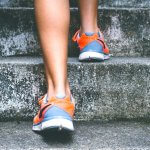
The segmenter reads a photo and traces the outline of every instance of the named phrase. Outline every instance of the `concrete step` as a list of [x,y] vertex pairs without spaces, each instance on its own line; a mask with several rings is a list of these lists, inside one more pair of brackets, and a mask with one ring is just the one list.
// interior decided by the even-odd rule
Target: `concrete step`
[[128,7],[141,8],[149,8],[150,6],[150,1],[148,0],[110,0],[108,1],[104,0],[100,0],[100,6],[109,7],[126,7],[130,8]]
[[[123,7],[130,8],[149,8],[150,6],[150,1],[148,0],[107,0],[109,1],[103,0],[99,0],[99,6],[102,7],[120,7],[125,8]],[[77,1],[71,1],[71,6],[73,7],[77,7],[78,5],[77,6]]]
[[92,149],[97,150],[150,150],[150,123],[138,122],[110,122],[106,123],[98,122],[75,122],[75,132],[72,134],[61,132],[48,132],[40,135],[35,133],[31,131],[32,126],[32,122],[23,122],[19,123],[15,122],[9,122],[5,123],[1,122],[0,127],[1,134],[0,135],[0,149],[5,150],[5,149],[12,150],[47,150],[52,149],[75,150],[73,149],[80,150],[87,150]]
[[0,7],[33,7],[33,4],[34,0],[0,0]]
[[[106,62],[98,63],[82,63],[78,62],[77,58],[69,58],[68,63],[68,74],[72,92],[77,102],[76,107],[76,120],[110,120],[129,119],[136,120],[143,119],[150,120],[150,58],[138,58],[114,57]],[[41,58],[28,57],[9,57],[5,58],[0,58],[0,121],[9,120],[28,120],[33,118],[36,113],[38,109],[37,102],[37,98],[42,95],[46,92],[46,87],[43,67],[43,63]]]
[[[101,29],[104,33],[107,42],[112,54],[115,56],[150,56],[150,19],[149,21],[150,15],[150,9],[128,9],[122,8],[118,9],[114,8],[99,8],[99,24],[101,27]],[[0,28],[0,56],[28,55],[40,55],[40,49],[38,44],[37,35],[34,18],[34,10],[31,8],[0,8],[0,23],[1,21]],[[71,23],[70,28],[69,47],[70,51],[69,52],[69,57],[78,57],[78,52],[77,47],[71,42],[71,38],[75,32],[79,27],[79,17],[76,9],[71,9]]]
[[[100,6],[105,7],[132,7],[136,8],[139,7],[146,8],[150,7],[150,1],[148,0],[111,0],[107,1],[103,0],[100,0],[99,3]],[[1,0],[0,3],[0,7],[33,7],[33,0]],[[77,7],[77,1],[73,0],[70,0],[71,7]]]

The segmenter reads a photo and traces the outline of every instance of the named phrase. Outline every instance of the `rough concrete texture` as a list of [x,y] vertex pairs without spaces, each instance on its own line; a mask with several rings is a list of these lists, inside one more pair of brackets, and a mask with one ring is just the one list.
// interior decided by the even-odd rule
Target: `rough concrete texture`
[[[126,8],[124,7],[129,8],[149,8],[150,6],[150,1],[148,0],[99,0],[99,6],[102,7],[121,7]],[[71,6],[73,7],[77,7],[78,5],[77,6],[77,1],[71,0]]]
[[35,28],[34,14],[32,9],[21,9],[23,8],[17,9],[5,9],[1,8],[0,11],[0,36],[0,55],[4,56],[9,55],[19,55],[23,54],[25,55],[29,53],[29,54],[33,54],[35,55],[40,52],[36,52],[39,51],[39,46],[37,41],[36,26]]
[[135,7],[133,8],[137,7],[144,8],[149,8],[150,6],[150,1],[148,0],[107,0],[109,1],[103,0],[99,0],[100,6],[111,7]]
[[0,7],[33,7],[33,4],[34,0],[0,0]]
[[[149,29],[150,23],[150,9],[128,9],[104,8],[99,10],[99,14],[100,18],[99,23],[104,34],[109,47],[110,47],[111,53],[115,56],[150,56],[150,27]],[[24,55],[40,55],[40,50],[37,38],[37,34],[35,25],[33,9],[25,8],[13,8],[15,9],[5,8],[6,9],[0,8],[0,23],[1,21],[0,28],[0,56]],[[77,48],[74,43],[70,42],[73,35],[79,27],[79,17],[76,9],[71,9],[71,20],[69,42],[69,56],[73,57],[78,56],[78,52]]]
[[[99,0],[99,5],[105,7],[109,7],[107,6],[112,7],[146,7],[144,8],[148,7],[146,8],[150,7],[150,1],[148,0],[108,0],[110,1],[103,0]],[[33,0],[1,0],[0,3],[0,7],[33,7]],[[77,0],[70,0],[70,3],[72,7],[77,7]]]
[[[99,63],[82,63],[78,62],[76,58],[70,58],[68,62],[68,74],[72,92],[77,102],[76,107],[76,115],[75,119],[86,120],[105,120],[128,119],[143,119],[150,120],[150,58],[113,58],[105,62]],[[23,58],[19,57],[19,58],[12,57],[10,58],[0,58],[0,119],[1,121],[13,119],[18,120],[24,120],[31,119],[36,113],[38,108],[37,105],[37,98],[43,94],[44,94],[46,90],[42,60],[39,58]]]
[[150,150],[150,123],[136,122],[111,122],[107,123],[97,122],[75,122],[75,133],[71,134],[64,132],[49,132],[42,134],[36,134],[31,131],[32,126],[32,122],[23,122],[19,123],[13,122],[6,123],[0,123],[0,132],[1,130],[0,139],[0,149],[3,150],[47,150],[51,149],[56,150],[54,149],[83,150],[139,150]]

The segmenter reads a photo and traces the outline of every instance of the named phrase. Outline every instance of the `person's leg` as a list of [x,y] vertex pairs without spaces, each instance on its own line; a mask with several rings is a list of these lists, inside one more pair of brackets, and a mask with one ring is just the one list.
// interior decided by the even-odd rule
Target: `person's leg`
[[67,58],[68,38],[69,23],[70,19],[69,2],[68,0],[35,0],[35,11],[37,24],[41,43],[41,46],[43,50],[45,66],[46,71],[46,75],[48,83],[48,94],[49,98],[52,94],[57,95],[65,96],[66,94],[68,84],[67,79]]
[[72,119],[73,120],[74,111],[75,107],[72,97],[70,94],[69,84],[67,78],[67,57],[68,41],[68,37],[70,17],[69,0],[35,0],[35,12],[37,23],[39,34],[42,49],[43,49],[45,69],[48,85],[48,98],[44,96],[39,100],[40,110],[34,118],[33,123],[33,131],[40,131],[53,128],[60,129],[66,129],[70,131],[74,130]]
[[98,4],[98,0],[79,0],[80,13],[81,23],[81,31],[82,33],[89,32],[96,32],[94,33],[98,32],[97,17]]
[[[52,79],[50,73],[48,72],[48,68],[46,64],[45,65],[45,70],[47,81],[47,93],[48,99],[54,96],[56,96],[55,93],[55,91]],[[67,79],[66,86],[66,93],[67,97],[69,95],[71,95],[70,86],[69,87],[69,82]]]
[[106,44],[105,44],[103,36],[98,27],[97,21],[98,15],[98,0],[79,0],[80,15],[81,21],[81,25],[80,30],[77,31],[74,36],[73,39],[74,42],[77,42],[79,49],[80,47],[80,51],[79,60],[82,61],[102,61],[106,59],[109,59],[109,50]]

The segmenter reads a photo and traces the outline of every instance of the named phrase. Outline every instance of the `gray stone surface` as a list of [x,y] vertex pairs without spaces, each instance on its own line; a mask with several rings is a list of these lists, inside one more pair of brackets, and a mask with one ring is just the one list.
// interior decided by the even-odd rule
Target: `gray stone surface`
[[22,54],[27,55],[25,54],[35,55],[38,53],[39,55],[39,47],[37,39],[36,29],[35,25],[33,9],[29,9],[27,8],[23,9],[21,8],[15,9],[11,8],[5,9],[1,8],[0,11],[0,54],[1,56],[12,55],[17,55]]
[[39,135],[31,131],[32,126],[32,122],[23,122],[19,123],[13,122],[6,123],[0,123],[0,132],[1,130],[0,139],[0,149],[3,150],[40,150],[59,149],[63,149],[88,150],[92,149],[97,150],[97,149],[102,150],[150,150],[150,123],[138,122],[110,122],[106,123],[98,122],[75,122],[75,132],[72,134],[61,132],[49,132]]
[[[150,7],[150,1],[148,0],[108,0],[110,1],[103,0],[99,0],[99,5],[105,7],[109,7],[107,6],[112,7],[139,7],[145,8],[148,7],[146,8]],[[1,0],[0,3],[0,7],[33,7],[33,0]],[[70,0],[71,7],[77,7],[77,0]]]
[[0,7],[33,7],[33,1],[35,0],[0,0]]
[[150,6],[150,1],[148,0],[106,0],[108,1],[104,0],[99,0],[100,4],[100,6],[111,7],[130,7],[139,8],[137,7],[142,8],[149,8]]
[[[99,24],[104,34],[109,47],[110,47],[111,53],[115,56],[150,56],[150,27],[149,29],[150,23],[150,9],[127,9],[119,8],[121,9],[111,8],[103,8],[99,10],[99,17],[100,15]],[[34,9],[30,8],[0,8],[0,49],[0,56],[26,55],[37,55],[41,54],[38,42],[37,35],[34,18]],[[69,46],[69,56],[73,57],[78,56],[79,50],[78,52],[77,48],[74,43],[70,42],[73,35],[79,27],[79,17],[76,9],[71,9],[71,23],[70,27]]]
[[[73,95],[77,101],[76,108],[76,120],[103,120],[136,119],[143,119],[150,120],[150,58],[115,58],[115,57],[105,62],[99,63],[82,63],[78,62],[76,58],[69,58],[68,65],[68,74]],[[43,64],[41,58],[27,57],[12,57],[8,58],[1,58],[0,61],[0,121],[9,120],[25,120],[32,119],[36,113],[38,108],[37,105],[37,98],[46,92],[46,87],[43,68]]]

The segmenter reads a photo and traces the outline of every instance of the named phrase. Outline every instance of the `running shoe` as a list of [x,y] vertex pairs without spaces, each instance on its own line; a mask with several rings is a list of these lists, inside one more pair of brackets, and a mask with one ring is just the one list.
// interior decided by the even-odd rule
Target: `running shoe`
[[87,32],[80,35],[80,30],[78,30],[73,37],[72,40],[77,43],[78,46],[80,50],[79,61],[102,61],[110,58],[109,49],[106,44],[105,44],[103,35],[100,31],[100,29],[98,33]]
[[41,131],[49,129],[56,129],[60,130],[65,129],[65,130],[74,131],[73,120],[74,112],[75,108],[75,104],[74,100],[72,96],[71,97],[67,97],[63,99],[59,99],[54,97],[53,96],[50,100],[46,101],[46,97],[48,96],[44,95],[41,99],[40,98],[38,102],[40,106],[40,109],[38,113],[34,118],[33,123],[33,131]]

